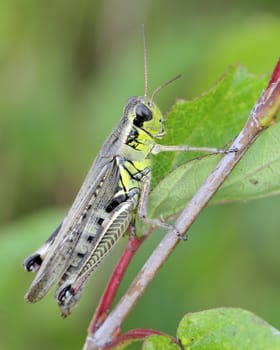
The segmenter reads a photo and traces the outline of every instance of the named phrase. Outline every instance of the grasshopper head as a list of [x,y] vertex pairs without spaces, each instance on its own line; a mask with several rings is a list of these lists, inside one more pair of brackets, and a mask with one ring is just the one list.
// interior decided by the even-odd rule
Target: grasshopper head
[[128,117],[131,121],[134,126],[141,129],[154,138],[161,138],[164,134],[164,119],[162,114],[160,110],[153,101],[148,98],[144,96],[142,97],[132,97],[129,101],[126,107],[126,113]]

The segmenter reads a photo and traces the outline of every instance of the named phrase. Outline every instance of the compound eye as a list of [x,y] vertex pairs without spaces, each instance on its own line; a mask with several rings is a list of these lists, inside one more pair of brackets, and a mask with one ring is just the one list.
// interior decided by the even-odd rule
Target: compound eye
[[138,104],[135,111],[136,115],[134,121],[134,125],[138,127],[142,127],[144,122],[152,119],[153,115],[150,109],[148,109],[145,105],[141,103],[142,104]]
[[140,103],[136,108],[136,119],[142,119],[144,121],[148,121],[152,119],[152,114],[151,110],[147,108],[144,104]]

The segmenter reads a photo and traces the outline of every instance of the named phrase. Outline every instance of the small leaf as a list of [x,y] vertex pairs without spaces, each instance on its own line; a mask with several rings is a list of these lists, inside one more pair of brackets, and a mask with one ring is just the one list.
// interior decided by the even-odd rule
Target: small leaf
[[[178,101],[174,106],[166,118],[166,136],[163,143],[169,145],[174,144],[178,145],[187,144],[193,146],[205,146],[219,148],[223,148],[231,142],[244,125],[252,108],[266,83],[264,78],[255,76],[249,73],[242,66],[231,67],[225,76],[207,93],[192,101]],[[200,154],[191,152],[166,152],[153,157],[153,189],[149,198],[149,216],[154,217],[174,215],[184,207],[214,168],[222,155],[209,155],[194,159]],[[264,132],[253,145],[213,199],[211,203],[218,203],[253,199],[280,193],[279,175],[280,171],[280,141],[279,136],[280,124],[276,124]]]
[[154,335],[147,337],[144,342],[142,349],[145,350],[179,350],[181,349],[178,345],[171,341],[170,337],[160,335]]
[[250,349],[259,350],[280,350],[280,332],[263,320],[246,310],[230,308],[219,308],[195,313],[186,314],[179,325],[177,333],[178,338],[183,346],[187,350],[246,350]]

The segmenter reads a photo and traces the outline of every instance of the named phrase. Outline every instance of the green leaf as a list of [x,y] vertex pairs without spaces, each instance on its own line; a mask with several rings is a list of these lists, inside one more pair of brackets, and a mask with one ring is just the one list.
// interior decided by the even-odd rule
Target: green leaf
[[280,350],[280,332],[263,320],[246,310],[230,308],[219,308],[195,313],[186,314],[180,323],[178,328],[177,335],[186,350],[246,350],[250,349],[259,350]]
[[181,348],[176,344],[171,341],[170,337],[160,335],[152,335],[145,339],[142,349],[145,350],[180,350]]
[[[173,107],[166,118],[166,136],[163,144],[172,145],[178,145],[187,144],[193,146],[204,146],[222,148],[229,144],[240,131],[247,119],[250,112],[266,83],[266,79],[249,73],[244,67],[236,66],[230,68],[224,77],[208,92],[193,101],[178,101]],[[149,198],[149,217],[169,216],[175,214],[183,208],[215,167],[222,155],[210,155],[197,158],[200,154],[191,152],[166,152],[153,157],[153,190]],[[211,203],[220,203],[253,199],[279,193],[280,189],[279,174],[280,170],[279,135],[280,124],[276,124],[261,135],[253,145],[213,199]]]

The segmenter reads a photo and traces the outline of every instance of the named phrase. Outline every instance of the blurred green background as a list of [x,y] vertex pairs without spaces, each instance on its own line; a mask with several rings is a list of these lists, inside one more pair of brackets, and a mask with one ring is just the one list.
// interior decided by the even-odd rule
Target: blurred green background
[[[43,1],[2,0],[0,4],[0,240],[1,247],[0,262],[1,273],[0,292],[0,350],[21,349],[81,349],[92,312],[114,265],[124,246],[124,239],[92,278],[79,306],[68,319],[62,320],[51,294],[39,304],[27,305],[22,298],[33,278],[21,269],[22,260],[39,246],[57,225],[67,210],[102,142],[122,115],[122,109],[129,96],[143,94],[143,58],[141,24],[145,23],[147,41],[150,90],[180,72],[184,75],[182,79],[158,95],[157,102],[163,111],[167,110],[177,97],[192,98],[209,88],[222,74],[230,64],[242,63],[255,74],[271,73],[279,55],[280,15],[280,1],[227,1],[163,0]],[[177,323],[186,312],[221,306],[235,306],[249,309],[265,319],[274,326],[280,328],[279,233],[279,196],[253,202],[212,207],[205,210],[191,230],[189,242],[178,247],[125,324],[125,328],[150,327],[175,335]],[[129,270],[121,289],[123,292],[131,279],[162,235],[158,234],[145,243]]]

